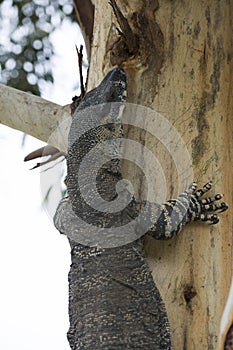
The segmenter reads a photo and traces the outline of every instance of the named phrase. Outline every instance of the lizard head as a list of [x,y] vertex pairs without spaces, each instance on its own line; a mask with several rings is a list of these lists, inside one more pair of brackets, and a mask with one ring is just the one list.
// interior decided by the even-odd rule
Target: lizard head
[[76,110],[77,112],[86,108],[90,106],[107,103],[116,102],[125,102],[127,92],[126,75],[123,69],[117,67],[109,72],[98,86],[86,94]]
[[117,67],[109,72],[97,87],[87,93],[73,114],[73,119],[69,135],[69,147],[82,135],[87,136],[86,132],[91,129],[95,129],[95,131],[89,132],[88,136],[92,141],[92,145],[102,141],[113,138],[122,137],[122,133],[121,118],[124,107],[124,103],[126,99],[127,91],[126,75],[123,69]]

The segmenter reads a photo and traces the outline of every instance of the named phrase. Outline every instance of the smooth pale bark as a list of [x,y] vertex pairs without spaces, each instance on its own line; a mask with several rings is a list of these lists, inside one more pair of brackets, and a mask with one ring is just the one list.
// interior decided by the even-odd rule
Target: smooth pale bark
[[[158,49],[150,52],[151,43],[148,47],[149,57],[137,57],[124,63],[128,81],[128,101],[148,106],[161,113],[177,130],[182,137],[192,158],[195,179],[200,185],[212,178],[214,185],[213,192],[221,192],[225,194],[225,199],[232,209],[232,156],[233,146],[232,139],[233,131],[232,106],[233,102],[232,93],[232,46],[232,1],[204,1],[160,1],[157,10],[155,1],[153,10],[149,1],[116,1],[131,25],[137,26],[133,12],[144,13],[149,22],[141,26],[141,35],[156,40],[156,33],[160,27],[162,38],[158,34],[157,39],[163,47],[163,54]],[[171,325],[173,349],[222,349],[222,341],[224,337],[219,337],[221,317],[230,286],[232,273],[232,218],[231,209],[221,217],[219,225],[213,226],[201,224],[188,226],[177,239],[167,242],[160,242],[149,239],[145,248],[155,281],[164,299]],[[96,86],[111,66],[108,41],[113,35],[112,23],[117,24],[107,0],[97,0],[94,25],[94,34],[89,75],[89,88]],[[175,196],[178,179],[172,159],[164,156],[161,163],[166,175],[169,196]],[[130,178],[143,197],[143,182],[137,171],[129,166],[125,168],[125,174]],[[139,138],[148,147],[152,145],[151,138],[143,132]],[[159,144],[155,142],[153,147],[156,155]]]
[[[232,82],[232,47],[232,2],[215,0],[201,1],[167,1],[153,2],[153,8],[150,1],[132,1],[118,0],[117,3],[130,23],[137,27],[137,22],[133,13],[144,13],[148,23],[139,20],[141,27],[141,36],[153,40],[142,50],[143,54],[127,61],[124,65],[127,74],[129,101],[150,107],[161,113],[177,130],[182,137],[192,157],[195,180],[202,184],[211,178],[214,183],[214,192],[223,192],[228,203],[232,209],[232,161],[233,155]],[[232,212],[230,210],[222,216],[218,225],[212,227],[201,224],[188,226],[177,239],[169,242],[157,242],[151,239],[147,242],[146,251],[155,281],[164,299],[171,325],[173,350],[188,349],[222,349],[224,334],[219,338],[220,322],[230,285],[232,273]],[[46,142],[50,135],[67,115],[63,108],[26,94],[2,87],[0,93],[0,119],[1,123],[28,133]],[[97,85],[105,74],[112,66],[110,60],[111,44],[114,39],[114,29],[112,25],[116,21],[107,0],[96,0],[94,31],[88,84],[89,89]],[[160,161],[166,174],[169,196],[175,196],[178,179],[172,159],[164,156]],[[124,172],[132,181],[141,197],[145,196],[142,175],[127,165]],[[153,145],[152,140],[145,132],[138,136],[145,146]],[[65,151],[65,146],[59,144],[60,137],[55,137],[51,144]],[[156,141],[154,147],[155,155],[159,146]]]
[[66,152],[67,146],[67,137],[71,119],[69,106],[61,106],[28,93],[23,92],[0,84],[0,123],[1,123],[35,137],[54,146],[62,151]]

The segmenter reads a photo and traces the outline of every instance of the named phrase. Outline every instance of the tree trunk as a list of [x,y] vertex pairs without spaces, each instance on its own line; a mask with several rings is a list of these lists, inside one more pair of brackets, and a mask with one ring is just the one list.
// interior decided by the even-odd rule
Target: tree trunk
[[[155,157],[159,160],[167,183],[167,197],[176,196],[183,185],[181,178],[190,177],[190,168],[181,176],[173,150],[175,149],[181,162],[185,162],[185,145],[192,160],[192,168],[195,180],[202,184],[211,178],[214,183],[214,192],[221,192],[225,194],[225,199],[232,209],[232,165],[233,135],[232,107],[233,101],[231,91],[233,73],[232,68],[233,47],[232,40],[232,0],[195,1],[149,1],[118,0],[117,4],[125,17],[136,38],[131,51],[124,50],[117,31],[118,23],[107,0],[95,0],[95,9],[94,30],[89,73],[88,89],[95,87],[114,64],[123,65],[127,75],[128,85],[128,101],[134,103],[149,107],[160,113],[169,122],[170,128],[167,133],[171,140],[167,149],[160,143],[160,137],[154,140],[151,135],[158,135],[158,124],[151,125],[150,132],[140,131],[137,135],[134,128],[127,127],[128,137],[138,139],[145,148],[153,149]],[[223,349],[224,334],[219,338],[220,321],[230,285],[232,273],[232,216],[230,210],[221,217],[220,225],[212,226],[201,224],[188,226],[180,236],[172,241],[162,242],[148,238],[144,248],[153,274],[154,280],[163,297],[170,321],[173,349]],[[28,96],[9,92],[7,88],[2,88],[0,108],[0,121],[8,126],[19,129],[45,141],[60,121],[65,119],[67,112],[57,106],[38,101]],[[136,196],[146,198],[146,182],[140,169],[135,168],[133,164],[125,163],[124,175],[133,182]],[[55,135],[51,144],[62,150],[66,151],[66,135],[62,140]],[[178,143],[170,131],[175,129],[182,138],[184,147],[177,147]],[[27,109],[16,108],[23,100]],[[158,179],[155,173],[154,186],[155,194],[158,189],[156,185]],[[48,117],[45,124],[41,127],[44,114]],[[173,149],[169,148],[173,141]],[[140,119],[146,119],[144,115]]]
[[[232,141],[233,128],[231,115],[233,101],[231,92],[232,76],[232,12],[233,5],[231,1],[178,1],[134,1],[118,0],[117,4],[136,35],[139,46],[138,52],[132,57],[126,58],[122,56],[119,50],[113,51],[117,33],[112,23],[118,26],[111,8],[106,0],[95,0],[94,33],[91,54],[88,88],[92,88],[100,82],[103,76],[114,63],[123,63],[128,82],[128,101],[150,107],[163,115],[182,137],[191,157],[195,180],[202,184],[212,178],[214,185],[214,192],[221,192],[225,194],[225,199],[232,207],[232,178],[230,174],[232,167],[233,146]],[[232,272],[232,216],[230,210],[221,219],[220,224],[213,226],[201,224],[188,226],[182,234],[171,242],[160,242],[148,238],[145,249],[155,282],[160,291],[165,302],[171,327],[173,349],[222,349],[219,337],[220,321],[230,285]],[[175,166],[173,156],[157,142],[153,141],[148,133],[142,132],[138,136],[145,147],[153,147],[155,156],[159,159],[166,177],[168,197],[177,196],[177,187],[181,186],[178,172]],[[132,181],[139,196],[145,197],[145,185],[140,171],[127,164],[124,175]],[[181,161],[184,154],[180,148],[179,153]],[[134,136],[129,128],[127,135]],[[151,132],[156,133],[157,124]]]

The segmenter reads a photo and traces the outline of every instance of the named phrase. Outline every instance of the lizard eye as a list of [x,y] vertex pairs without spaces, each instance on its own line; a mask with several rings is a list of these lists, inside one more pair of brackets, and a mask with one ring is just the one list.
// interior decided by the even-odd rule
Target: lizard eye
[[113,131],[115,130],[114,124],[110,123],[111,124],[107,124],[107,129],[112,132]]
[[113,87],[111,87],[109,91],[108,98],[108,102],[113,102],[118,100],[118,95],[117,90]]
[[115,92],[116,91],[111,91],[109,98],[109,102],[112,102],[117,100],[117,96]]

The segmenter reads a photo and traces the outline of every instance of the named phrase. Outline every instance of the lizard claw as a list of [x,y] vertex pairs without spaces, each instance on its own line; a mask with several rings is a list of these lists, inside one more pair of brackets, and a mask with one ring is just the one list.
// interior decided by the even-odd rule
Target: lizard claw
[[[204,185],[203,188],[197,190],[192,193],[190,199],[190,206],[188,210],[188,214],[191,221],[198,221],[196,220],[207,221],[211,224],[215,224],[219,222],[219,218],[217,214],[211,214],[211,212],[218,212],[220,213],[225,211],[228,209],[228,205],[224,202],[218,203],[215,202],[223,198],[223,194],[219,193],[212,197],[208,197],[202,198],[202,196],[212,188],[212,181],[210,181]],[[191,186],[188,188],[191,188],[192,184]]]

